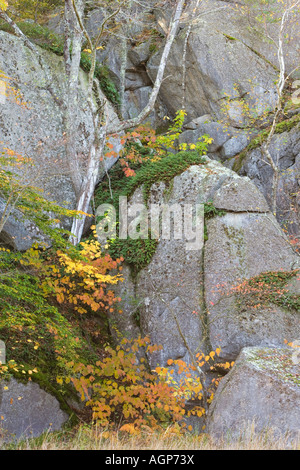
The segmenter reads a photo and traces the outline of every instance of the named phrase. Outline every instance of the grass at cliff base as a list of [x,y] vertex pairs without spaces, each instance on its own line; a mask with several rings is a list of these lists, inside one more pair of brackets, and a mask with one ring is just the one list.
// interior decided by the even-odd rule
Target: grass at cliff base
[[300,442],[295,441],[291,441],[286,437],[276,438],[271,428],[261,432],[256,432],[254,424],[246,427],[240,438],[233,439],[227,438],[216,441],[206,433],[198,434],[189,433],[181,434],[176,433],[171,427],[159,432],[146,431],[133,435],[127,433],[117,432],[111,432],[91,426],[81,425],[75,429],[65,432],[47,433],[35,439],[30,439],[14,444],[3,446],[1,450],[99,450],[106,451],[116,450],[133,451],[154,450],[179,451],[189,450],[193,451],[212,450],[300,450]]

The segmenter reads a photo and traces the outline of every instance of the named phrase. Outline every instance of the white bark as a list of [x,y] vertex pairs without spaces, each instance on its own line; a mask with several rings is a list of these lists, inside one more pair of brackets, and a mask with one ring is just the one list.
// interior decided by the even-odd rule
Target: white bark
[[181,15],[185,4],[184,0],[178,0],[174,16],[172,20],[166,40],[163,52],[160,60],[160,64],[158,70],[156,78],[148,103],[138,116],[135,118],[123,121],[117,125],[115,124],[108,126],[107,132],[110,134],[118,133],[127,129],[135,127],[142,123],[151,112],[154,106],[162,83],[165,70],[169,54],[177,32]]
[[[148,104],[136,118],[122,121],[118,124],[107,124],[105,117],[105,100],[96,90],[98,101],[98,110],[93,109],[93,95],[94,89],[99,90],[99,86],[94,78],[96,59],[96,54],[106,23],[119,12],[126,2],[120,3],[118,8],[110,15],[105,18],[99,29],[98,35],[93,42],[84,26],[83,12],[84,13],[85,0],[65,0],[65,44],[64,53],[66,74],[68,79],[67,102],[65,113],[66,157],[77,201],[77,210],[82,212],[82,218],[73,220],[71,241],[74,245],[80,242],[86,217],[84,213],[88,212],[90,203],[97,181],[98,173],[107,135],[117,133],[137,126],[144,121],[153,109],[159,92],[171,47],[175,38],[179,23],[185,4],[185,0],[177,0],[174,16],[170,24],[157,75]],[[89,74],[88,105],[92,114],[94,126],[94,138],[89,151],[88,160],[82,176],[81,163],[75,147],[78,129],[77,120],[79,73],[83,38],[87,39],[91,52],[91,69]],[[42,60],[38,49],[19,29],[6,13],[1,12],[0,16],[12,26],[15,32],[23,41],[25,45],[38,55],[40,61]],[[43,66],[46,72],[47,67]]]
[[[65,58],[67,58],[66,69],[68,80],[68,87],[66,99],[67,103],[64,116],[65,126],[66,146],[66,157],[76,197],[79,197],[81,189],[81,172],[79,159],[76,150],[76,142],[78,127],[78,123],[77,119],[78,113],[78,98],[79,76],[83,33],[80,28],[73,26],[72,31],[69,28],[65,29],[66,35],[65,39],[66,43],[72,45],[72,51],[65,49]],[[72,19],[70,16],[73,11],[71,0],[66,0],[66,9],[68,25],[72,22],[76,25],[76,19],[74,13]],[[82,17],[84,9],[83,1],[77,0],[77,8],[78,14]]]
[[288,77],[286,75],[284,45],[285,33],[286,27],[289,19],[289,15],[298,7],[300,6],[300,0],[290,2],[283,13],[281,20],[278,38],[277,49],[277,54],[279,66],[279,77],[277,85],[277,100],[275,110],[270,130],[266,140],[262,146],[262,152],[266,159],[266,163],[271,166],[273,173],[272,184],[271,207],[273,213],[276,217],[277,211],[277,195],[280,172],[280,168],[278,159],[273,158],[270,152],[270,147],[271,141],[275,133],[277,122],[282,110],[283,91],[286,85]]
[[[184,6],[184,0],[178,0],[174,16],[171,22],[169,32],[162,55],[156,79],[147,105],[137,117],[133,119],[123,121],[116,125],[102,124],[103,120],[103,116],[94,116],[95,136],[95,140],[90,149],[88,163],[85,170],[85,176],[82,180],[80,189],[77,200],[77,210],[87,213],[97,180],[100,164],[100,159],[103,153],[106,137],[109,134],[115,134],[138,125],[149,115],[153,108],[159,92],[168,58],[178,28],[179,22]],[[72,234],[71,241],[75,245],[80,242],[82,235],[86,216],[83,213],[81,219],[74,219],[71,230]],[[89,41],[92,47],[91,51],[94,58],[96,57],[96,49],[100,39],[99,35],[94,45]],[[77,14],[78,24],[82,32],[87,36],[87,33],[80,21]],[[89,79],[93,78],[94,71],[91,70]],[[89,90],[91,95],[92,89]],[[103,105],[101,111],[103,113]],[[90,96],[90,102],[92,101]]]
[[84,179],[82,183],[82,191],[78,198],[76,210],[83,212],[82,217],[73,220],[72,229],[71,228],[72,235],[70,238],[71,244],[76,245],[81,239],[84,227],[84,223],[86,218],[85,214],[89,212],[89,208],[91,199],[92,198],[97,181],[99,169],[99,154],[102,154],[104,149],[106,136],[104,131],[97,146],[93,143],[90,148],[89,153],[89,163],[87,167],[87,171],[85,175]]
[[[182,64],[183,62],[182,69],[183,67],[182,88],[182,106],[181,104],[182,109],[185,109],[186,101],[186,59],[188,42],[190,35],[192,27],[192,22],[190,22],[187,29],[185,37],[184,45],[183,50],[183,59]],[[198,9],[201,0],[196,0],[196,2],[193,9],[193,16],[195,15]]]

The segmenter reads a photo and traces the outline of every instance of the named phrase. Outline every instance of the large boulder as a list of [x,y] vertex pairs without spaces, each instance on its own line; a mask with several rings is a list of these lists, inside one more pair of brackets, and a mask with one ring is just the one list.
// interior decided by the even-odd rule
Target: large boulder
[[[282,271],[289,272],[299,267],[299,259],[291,248],[272,214],[268,212],[264,213],[243,211],[234,213],[227,213],[222,217],[211,220],[207,222],[208,239],[205,245],[204,263],[205,267],[205,297],[210,319],[210,338],[213,349],[220,345],[222,352],[222,356],[228,360],[234,359],[243,347],[259,345],[281,347],[285,339],[300,335],[300,323],[298,307],[283,306],[272,304],[272,294],[261,303],[255,302],[264,288],[266,293],[269,288],[268,281],[262,278],[260,287],[258,276],[265,272],[277,273]],[[244,287],[245,279],[252,279],[248,286]],[[300,292],[298,274],[298,297]],[[270,275],[270,286],[274,276]],[[257,283],[252,280],[257,277]]]
[[59,403],[54,397],[40,388],[38,384],[31,382],[24,384],[12,378],[8,381],[2,380],[0,383],[0,440],[9,441],[7,440],[32,437],[36,437],[47,431],[53,431],[60,430],[64,424],[68,421],[69,415],[65,412],[61,410]]
[[294,350],[285,348],[278,349],[268,348],[244,348],[230,372],[221,381],[209,410],[207,432],[215,439],[226,439],[230,441],[240,438],[254,426],[256,433],[273,432],[274,438],[286,437],[290,442],[300,438],[300,390],[299,363]]
[[[269,209],[266,200],[249,178],[239,177],[236,173],[207,157],[206,164],[192,166],[176,177],[168,186],[162,182],[152,184],[147,204],[164,204],[170,207],[180,207],[183,213],[186,204],[204,204],[205,234],[205,244],[189,251],[184,236],[175,238],[175,231],[169,239],[159,238],[156,251],[147,267],[140,270],[133,279],[128,268],[124,273],[124,281],[121,288],[129,294],[127,305],[123,312],[119,330],[123,334],[140,332],[149,335],[153,343],[162,345],[163,349],[150,357],[151,366],[158,364],[166,366],[168,358],[190,361],[189,354],[202,350],[209,352],[213,348],[221,347],[220,360],[234,360],[244,346],[282,346],[286,338],[300,337],[300,325],[298,307],[300,287],[298,270],[300,260]],[[275,277],[283,272],[283,280],[278,293],[272,291],[272,302],[267,299],[258,306],[249,300],[245,301],[238,286],[268,271],[272,272]],[[142,189],[138,188],[129,201],[129,208],[143,201]],[[285,284],[293,283],[292,293],[295,297],[287,298],[286,304],[280,301],[289,289]],[[129,328],[138,305],[140,330],[136,324]],[[214,211],[214,218],[209,211],[205,213],[205,205]],[[118,316],[113,320],[118,322]],[[178,221],[178,212],[175,218]]]

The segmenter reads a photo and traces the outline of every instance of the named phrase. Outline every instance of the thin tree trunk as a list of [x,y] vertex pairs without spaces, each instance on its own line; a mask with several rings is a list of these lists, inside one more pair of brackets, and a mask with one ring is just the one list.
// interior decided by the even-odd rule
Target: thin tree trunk
[[[111,127],[104,125],[100,128],[103,116],[97,119],[92,109],[92,87],[90,87],[89,94],[90,111],[94,114],[95,140],[91,147],[87,166],[85,170],[86,175],[81,185],[77,200],[76,210],[83,212],[82,217],[73,221],[71,241],[75,245],[80,242],[83,231],[86,216],[85,215],[88,211],[90,203],[97,181],[100,165],[100,160],[103,154],[107,134],[116,134],[126,129],[137,126],[147,117],[154,107],[163,78],[164,73],[171,47],[175,38],[184,5],[184,0],[179,0],[177,4],[175,14],[170,26],[170,30],[164,48],[154,86],[147,105],[137,118],[125,121]],[[99,35],[96,41],[92,48],[92,66],[95,66],[96,50],[100,37]],[[87,33],[80,21],[75,9],[78,22],[84,35],[88,37]],[[91,67],[89,78],[90,84],[94,79],[94,71]]]
[[109,125],[107,131],[108,134],[114,134],[128,129],[137,126],[146,119],[153,109],[155,103],[162,83],[165,70],[170,51],[174,41],[178,28],[181,15],[184,7],[185,1],[183,0],[178,0],[175,12],[166,41],[164,49],[161,58],[156,78],[148,103],[138,116],[136,118],[125,120],[118,124]]
[[82,184],[82,191],[78,199],[77,204],[76,210],[82,212],[81,217],[77,219],[74,217],[71,232],[72,234],[70,238],[70,242],[74,245],[76,245],[80,242],[83,232],[86,215],[89,211],[90,204],[98,178],[99,166],[99,154],[103,153],[105,142],[105,136],[104,134],[101,140],[101,144],[96,147],[94,143],[91,146],[89,152],[89,163],[85,177],[85,178]]
[[[182,69],[183,67],[182,88],[182,102],[181,106],[183,110],[185,109],[186,105],[186,59],[188,42],[191,32],[192,26],[192,22],[190,21],[188,28],[186,32],[183,50]],[[197,0],[193,9],[193,16],[195,15],[199,5],[200,1],[201,0]]]
[[[81,189],[82,181],[80,164],[78,155],[76,149],[76,143],[78,132],[78,122],[77,118],[78,114],[78,98],[79,78],[83,33],[79,27],[75,26],[72,29],[72,36],[69,28],[64,29],[67,34],[65,39],[68,49],[72,43],[72,51],[65,49],[65,57],[67,58],[66,71],[68,77],[67,102],[64,119],[65,125],[65,133],[66,143],[65,147],[66,151],[66,157],[74,190],[77,198],[79,198]],[[72,4],[71,0],[66,0],[66,10],[68,17],[67,22],[73,21],[76,25],[76,20],[75,16],[71,19],[69,15],[72,10]],[[84,6],[82,1],[78,0],[77,4],[77,8],[80,16],[83,16]],[[68,58],[68,50],[70,54]]]
[[123,119],[125,115],[125,81],[126,77],[127,57],[128,48],[127,45],[127,38],[125,35],[121,40],[121,58],[120,79],[120,115],[122,119]]
[[[82,212],[82,218],[73,220],[71,241],[75,244],[80,242],[87,212],[97,181],[101,158],[103,154],[106,139],[106,135],[115,134],[140,124],[149,115],[153,108],[159,92],[171,47],[176,35],[181,15],[185,4],[185,0],[178,0],[168,34],[158,70],[157,76],[147,105],[136,118],[122,121],[116,125],[107,125],[102,115],[105,104],[102,97],[97,111],[93,110],[93,87],[95,83],[94,74],[96,59],[96,51],[106,23],[120,11],[124,4],[120,3],[119,7],[103,21],[98,35],[93,45],[85,28],[83,19],[85,0],[65,0],[65,12],[66,16],[65,23],[65,45],[64,54],[66,62],[66,72],[68,80],[67,97],[67,104],[64,112],[66,144],[66,157],[77,201],[77,210]],[[91,144],[87,164],[84,169],[85,176],[83,178],[79,158],[76,149],[76,142],[78,130],[78,94],[81,53],[83,37],[87,39],[91,48],[91,56],[92,64],[89,76],[88,99],[88,105],[91,111],[94,124],[94,140]],[[38,55],[40,63],[42,59],[37,47],[25,36],[5,12],[1,12],[0,16],[12,26],[16,34],[21,37],[25,45]]]
[[297,1],[284,11],[281,21],[278,39],[277,54],[279,65],[279,78],[277,86],[277,93],[278,95],[273,119],[270,131],[265,142],[262,146],[262,151],[266,158],[266,162],[270,165],[273,171],[272,184],[271,209],[275,217],[277,214],[277,195],[280,170],[279,161],[275,161],[271,154],[269,149],[273,136],[274,136],[278,119],[282,111],[282,107],[283,91],[286,84],[287,77],[285,75],[285,66],[284,47],[283,49],[285,30],[289,15],[300,2]]

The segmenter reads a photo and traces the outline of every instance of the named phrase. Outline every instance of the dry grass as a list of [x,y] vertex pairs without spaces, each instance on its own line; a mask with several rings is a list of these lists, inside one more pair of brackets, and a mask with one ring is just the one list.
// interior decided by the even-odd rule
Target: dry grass
[[19,450],[135,450],[207,450],[300,450],[300,442],[292,442],[287,438],[274,438],[274,434],[269,430],[262,433],[256,434],[253,426],[249,427],[240,439],[234,440],[224,439],[217,442],[212,439],[206,434],[196,435],[189,433],[181,435],[173,432],[170,428],[160,433],[150,432],[141,433],[134,435],[130,435],[119,432],[109,432],[85,425],[68,432],[47,433],[38,438],[25,440],[13,445],[3,446],[2,450],[10,449]]

